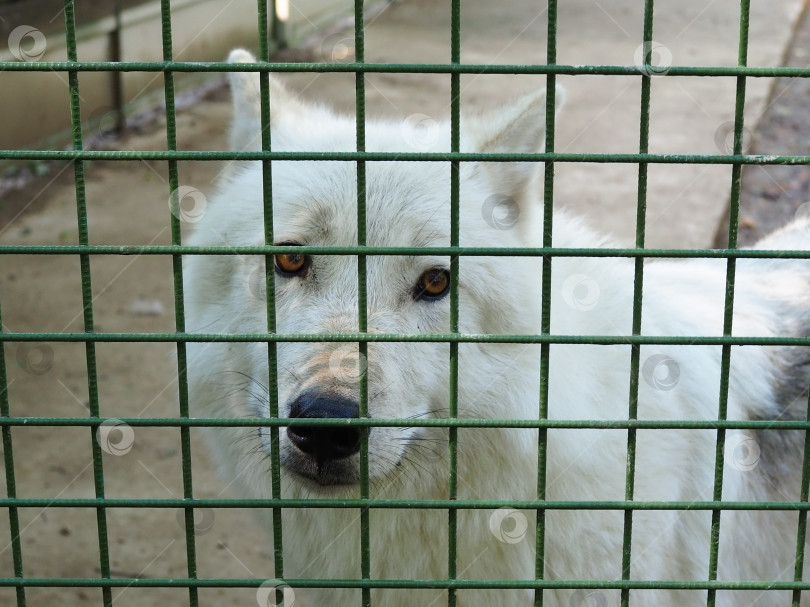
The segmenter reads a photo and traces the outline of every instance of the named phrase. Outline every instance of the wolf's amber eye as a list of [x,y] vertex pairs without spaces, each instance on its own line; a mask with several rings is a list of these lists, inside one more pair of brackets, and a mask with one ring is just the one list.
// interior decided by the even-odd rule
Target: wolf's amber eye
[[[276,271],[280,274],[286,276],[299,276],[304,274],[309,266],[310,259],[309,256],[301,254],[279,254],[274,257]],[[280,243],[280,245],[298,244],[296,243]]]
[[448,271],[442,268],[433,268],[426,271],[421,275],[417,284],[414,290],[414,300],[437,300],[442,298],[448,293],[450,285],[450,276]]

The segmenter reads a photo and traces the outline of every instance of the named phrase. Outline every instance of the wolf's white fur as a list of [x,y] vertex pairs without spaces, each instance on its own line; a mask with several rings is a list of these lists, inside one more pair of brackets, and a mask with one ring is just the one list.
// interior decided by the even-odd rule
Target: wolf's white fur
[[[446,246],[450,239],[450,163],[367,162],[368,245]],[[356,244],[356,164],[351,162],[285,161],[271,164],[275,241],[315,245]],[[461,245],[466,246],[540,246],[543,240],[542,198],[532,163],[461,163]],[[625,335],[631,333],[634,262],[625,258],[557,258],[552,262],[551,332],[566,335]],[[535,258],[465,257],[460,260],[460,329],[462,333],[535,334],[541,332],[541,260]],[[646,262],[643,279],[642,334],[658,336],[722,335],[726,260]],[[540,347],[536,345],[460,344],[459,349],[459,416],[470,418],[537,419],[539,404]],[[369,407],[372,417],[447,417],[448,411],[449,345],[432,343],[371,343],[368,348]],[[550,347],[549,417],[553,419],[628,419],[630,346],[554,345]],[[190,331],[236,333],[266,331],[263,257],[189,256],[185,272]],[[717,419],[720,392],[720,346],[642,346],[638,409],[640,419]],[[810,261],[773,259],[737,262],[733,334],[739,336],[807,335],[810,324]],[[624,500],[628,436],[625,430],[553,429],[548,431],[547,500]],[[189,345],[191,400],[200,416],[267,416],[267,344],[213,343]],[[458,498],[536,500],[538,431],[523,429],[459,429]],[[438,499],[448,497],[447,429],[373,428],[368,439],[372,498]],[[716,431],[640,430],[637,434],[635,500],[712,500]],[[804,418],[809,357],[798,348],[732,347],[728,419]],[[304,278],[275,277],[279,333],[353,332],[357,330],[357,263],[354,257],[320,256]],[[711,512],[666,510],[633,513],[631,576],[638,580],[706,580],[708,573]],[[607,510],[547,510],[544,573],[551,579],[621,580],[623,512]],[[370,510],[372,579],[441,579],[447,576],[448,521],[444,510]],[[535,513],[462,509],[458,514],[458,577],[462,579],[535,579]],[[283,510],[285,578],[360,578],[359,514],[355,510],[319,509]],[[793,580],[798,518],[795,512],[722,512],[718,578],[722,580]],[[802,436],[801,432],[726,433],[723,500],[799,500]],[[450,264],[447,258],[374,256],[368,258],[368,326],[371,333],[441,333],[449,329],[449,301],[413,301],[412,290],[423,270]],[[194,245],[258,245],[264,243],[261,163],[235,165],[188,242]],[[278,347],[279,414],[287,416],[291,402],[308,388],[357,399],[357,384],[345,363],[357,363],[358,346],[332,343],[280,343]],[[356,149],[355,120],[297,100],[271,77],[272,147],[282,151],[351,151]],[[541,91],[479,116],[462,116],[462,151],[534,152],[543,140],[546,95]],[[241,496],[270,497],[269,431],[250,427],[210,430],[221,469]],[[233,73],[234,113],[231,144],[237,149],[259,149],[258,76]],[[357,484],[321,486],[293,472],[298,456],[282,428],[280,434],[282,497],[359,497]],[[411,151],[406,142],[425,137],[406,124],[369,120],[365,133],[368,151]],[[577,219],[556,210],[552,243],[560,248],[613,246]],[[459,604],[465,607],[532,605],[531,590],[467,590],[458,592]],[[442,605],[445,590],[374,590],[372,604],[388,607]],[[706,604],[706,591],[630,591],[633,605],[669,607]],[[619,605],[619,591],[545,591],[548,606]],[[299,589],[295,605],[323,607],[359,605],[359,590]],[[757,245],[766,249],[810,249],[810,225],[806,219],[796,221]],[[790,592],[719,592],[719,607],[788,605]],[[449,123],[437,123],[435,151],[449,150]],[[509,218],[492,217],[494,201],[513,206]],[[230,61],[251,61],[246,51],[233,51]],[[269,530],[270,512],[260,512]]]

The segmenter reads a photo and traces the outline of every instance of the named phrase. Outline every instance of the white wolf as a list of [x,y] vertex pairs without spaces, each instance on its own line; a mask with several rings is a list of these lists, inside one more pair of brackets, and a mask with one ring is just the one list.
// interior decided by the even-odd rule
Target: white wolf
[[[554,257],[550,292],[541,292],[542,260],[534,257],[463,256],[459,261],[459,324],[461,334],[539,334],[543,298],[550,298],[552,335],[631,335],[635,263],[627,258]],[[358,368],[367,369],[369,415],[378,418],[443,418],[449,416],[449,345],[445,343],[371,343],[362,363],[355,343],[278,343],[278,406],[281,417],[351,418],[358,415]],[[342,247],[357,244],[357,163],[332,161],[272,162],[273,233],[276,243]],[[367,243],[372,246],[446,246],[450,244],[450,165],[444,162],[367,162]],[[544,230],[537,164],[465,162],[460,167],[461,246],[538,247]],[[275,305],[279,333],[345,333],[358,331],[358,262],[355,256],[280,255],[275,258]],[[368,256],[367,260],[368,332],[424,335],[449,331],[448,256]],[[650,336],[721,336],[723,329],[726,260],[649,261],[643,272],[642,334]],[[539,418],[541,353],[539,344],[463,344],[459,346],[458,413],[461,418],[532,420]],[[630,397],[630,345],[551,345],[548,414],[554,420],[627,420]],[[721,346],[641,346],[638,418],[648,420],[717,420],[721,392]],[[191,332],[260,333],[267,331],[264,256],[188,256],[185,274]],[[546,499],[568,501],[625,500],[628,430],[568,427],[547,430]],[[810,329],[810,261],[785,259],[751,259],[738,261],[732,333],[736,336],[807,336]],[[727,411],[730,420],[804,420],[810,364],[807,347],[732,347]],[[634,500],[687,502],[713,500],[716,430],[639,429],[635,457]],[[536,500],[539,434],[536,429],[462,428],[458,430],[458,499]],[[196,415],[235,418],[268,415],[268,345],[263,343],[190,344],[189,381]],[[446,428],[374,427],[367,434],[371,498],[448,499],[448,432]],[[799,501],[804,435],[802,430],[730,430],[721,459],[724,501]],[[622,580],[623,510],[578,508],[545,511],[544,576],[553,580]],[[370,578],[389,580],[446,580],[448,575],[448,515],[445,509],[370,509]],[[359,498],[359,429],[291,427],[279,429],[282,498]],[[536,510],[464,509],[458,511],[457,578],[464,580],[535,580]],[[712,511],[675,508],[633,513],[631,580],[708,580]],[[360,579],[360,515],[356,508],[283,509],[283,578]],[[789,511],[724,510],[721,515],[718,580],[793,580],[799,514]],[[263,245],[262,163],[236,163],[188,242],[194,245]],[[356,150],[355,120],[299,100],[271,77],[272,148],[279,151],[324,152]],[[546,94],[541,90],[478,116],[462,116],[461,151],[534,152],[542,146]],[[209,430],[223,472],[242,497],[271,498],[270,430],[252,427]],[[258,150],[261,128],[257,74],[233,74],[233,147]],[[369,120],[365,141],[368,151],[402,152],[427,139],[416,124]],[[558,247],[604,248],[610,242],[564,212],[554,211],[553,244]],[[619,605],[619,589],[546,589],[544,605],[558,607]],[[532,589],[458,589],[458,604],[467,607],[532,605]],[[373,589],[372,604],[387,607],[443,605],[448,591],[439,589]],[[662,607],[705,605],[707,590],[630,590],[631,604]],[[359,589],[294,588],[295,606],[342,607],[361,604]],[[789,605],[790,590],[717,592],[720,607]],[[758,244],[758,249],[810,249],[810,222],[801,218]],[[437,122],[434,151],[449,151],[450,126]],[[230,61],[252,61],[247,51],[233,51]],[[270,509],[260,511],[264,527],[270,530]]]

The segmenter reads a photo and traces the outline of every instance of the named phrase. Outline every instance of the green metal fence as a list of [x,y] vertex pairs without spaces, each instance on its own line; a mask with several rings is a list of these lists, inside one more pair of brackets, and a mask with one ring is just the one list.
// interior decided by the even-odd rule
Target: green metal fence
[[[30,72],[53,71],[68,75],[73,142],[72,151],[0,150],[0,159],[73,161],[79,242],[78,246],[0,245],[0,255],[76,255],[80,261],[84,327],[83,333],[7,332],[2,335],[4,345],[25,342],[84,342],[90,411],[87,417],[28,417],[10,415],[4,349],[0,350],[0,410],[7,495],[0,503],[9,513],[13,574],[0,576],[0,587],[15,587],[17,607],[26,605],[26,589],[38,587],[99,587],[105,607],[112,605],[114,587],[187,587],[189,604],[197,606],[200,587],[259,587],[265,579],[204,579],[197,577],[194,508],[272,508],[275,576],[292,587],[362,588],[362,605],[370,605],[372,588],[423,588],[447,590],[447,605],[455,605],[458,589],[536,588],[535,605],[543,605],[543,588],[610,589],[621,591],[621,605],[629,605],[632,589],[706,589],[712,606],[718,589],[792,590],[792,605],[798,607],[803,591],[810,591],[810,581],[802,580],[810,474],[810,421],[730,421],[725,418],[732,345],[810,345],[809,338],[752,338],[731,336],[736,259],[776,256],[774,252],[736,249],[741,169],[746,164],[810,164],[810,156],[781,155],[759,156],[742,154],[743,115],[747,77],[810,77],[810,69],[747,67],[749,0],[740,1],[738,63],[736,67],[669,66],[666,78],[689,76],[736,78],[736,95],[733,153],[721,155],[663,155],[648,153],[651,88],[655,68],[649,64],[653,27],[653,0],[645,0],[643,31],[638,33],[645,46],[645,66],[556,64],[557,0],[549,0],[547,62],[542,65],[473,65],[460,63],[461,0],[452,0],[449,62],[445,64],[377,64],[364,62],[364,2],[355,0],[355,61],[351,63],[270,63],[271,20],[265,0],[258,1],[259,62],[242,64],[173,62],[170,0],[162,0],[163,62],[82,62],[77,55],[73,0],[64,0],[67,62],[0,62],[0,70]],[[360,417],[347,422],[357,427],[440,426],[449,428],[450,495],[444,500],[370,500],[367,438],[360,442],[360,498],[316,501],[281,498],[278,429],[294,421],[278,417],[276,343],[287,341],[357,342],[364,357],[369,342],[413,341],[450,343],[450,410],[448,419],[376,419],[368,416],[368,384],[365,375],[360,379]],[[170,246],[90,245],[85,198],[85,164],[92,160],[126,161],[134,159],[168,162],[170,192],[178,189],[178,161],[260,160],[264,168],[264,247],[189,247],[181,242],[179,200],[173,199]],[[267,297],[267,334],[190,334],[185,328],[182,260],[187,254],[264,255],[269,268],[274,255],[284,253],[358,256],[359,333],[332,335],[277,334],[273,297]],[[635,268],[632,335],[575,337],[551,334],[551,298],[544,299],[540,335],[465,335],[458,332],[458,257],[463,256],[542,256],[544,294],[551,291],[551,259],[565,256],[634,258]],[[542,248],[472,248],[459,246],[459,168],[461,163],[484,160],[491,162],[531,161],[544,164],[545,227]],[[273,246],[272,162],[276,160],[353,160],[357,166],[358,245],[354,247]],[[451,240],[449,248],[366,247],[366,162],[390,160],[451,163]],[[650,163],[732,165],[731,206],[728,249],[645,249],[646,172]],[[560,249],[552,247],[554,165],[559,162],[625,163],[639,166],[635,248]],[[267,122],[270,110],[268,72],[348,72],[356,74],[357,152],[338,153],[273,152]],[[461,153],[459,143],[461,74],[545,74],[548,89],[545,152],[535,154],[503,154]],[[222,72],[247,71],[260,73],[263,127],[262,152],[177,151],[174,76],[175,72]],[[447,153],[370,153],[365,151],[365,76],[370,73],[422,73],[451,75],[451,151]],[[164,75],[168,151],[83,151],[79,88],[80,72],[145,71]],[[452,255],[450,333],[430,335],[367,334],[366,258],[370,255],[418,255]],[[555,80],[557,75],[630,75],[641,79],[639,154],[555,153]],[[645,258],[718,258],[727,260],[727,280],[723,336],[660,337],[641,335],[642,266]],[[95,331],[90,258],[103,255],[169,255],[173,261],[176,333],[111,333]],[[269,396],[272,418],[210,419],[190,417],[185,367],[187,342],[266,342],[270,361]],[[539,416],[534,420],[462,419],[458,417],[458,344],[472,342],[541,344]],[[636,419],[641,346],[650,344],[722,346],[722,364],[718,414],[715,421],[653,421]],[[630,396],[626,421],[548,420],[550,346],[554,344],[629,344],[631,348]],[[100,416],[96,344],[110,342],[176,342],[180,407],[176,417],[131,417],[113,420]],[[539,428],[537,500],[457,500],[457,430],[470,427]],[[172,499],[107,499],[101,449],[95,438],[98,429],[110,420],[136,427],[179,427],[181,440],[183,497]],[[546,432],[555,428],[601,428],[627,431],[626,499],[620,501],[579,502],[546,500]],[[701,502],[634,502],[636,431],[642,429],[708,429],[717,431],[713,500]],[[803,429],[806,433],[800,502],[723,502],[723,458],[726,429]],[[207,426],[270,427],[273,468],[272,499],[195,499],[189,434],[192,428]],[[457,512],[464,509],[492,509],[508,506],[537,512],[535,580],[516,581],[456,579]],[[87,427],[92,450],[95,499],[27,498],[16,493],[12,429],[19,426]],[[717,582],[720,519],[722,510],[785,510],[799,513],[794,582]],[[359,508],[361,520],[361,578],[346,580],[284,578],[282,512],[283,508]],[[636,510],[712,511],[710,558],[705,581],[632,581],[630,566],[633,515]],[[622,580],[548,580],[544,565],[545,511],[569,509],[612,510],[624,512]],[[388,580],[371,578],[369,512],[371,508],[430,509],[447,518],[449,537],[447,580]],[[134,579],[111,573],[107,514],[114,508],[183,508],[188,575],[184,578]],[[50,507],[95,510],[100,559],[98,578],[27,578],[20,536],[19,508]],[[808,251],[779,251],[780,258],[810,258]],[[329,425],[329,419],[295,420],[296,425]],[[267,293],[274,293],[274,273],[267,272]]]

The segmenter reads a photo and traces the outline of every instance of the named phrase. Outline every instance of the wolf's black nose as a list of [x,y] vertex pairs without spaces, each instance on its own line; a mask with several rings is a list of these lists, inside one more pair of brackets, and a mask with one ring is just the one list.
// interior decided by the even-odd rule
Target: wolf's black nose
[[[346,458],[358,452],[360,447],[361,428],[343,425],[329,426],[293,426],[287,428],[287,434],[292,443],[302,451],[314,457],[318,463]],[[289,418],[310,418],[349,419],[359,417],[359,405],[356,401],[329,394],[303,393],[291,406]]]

